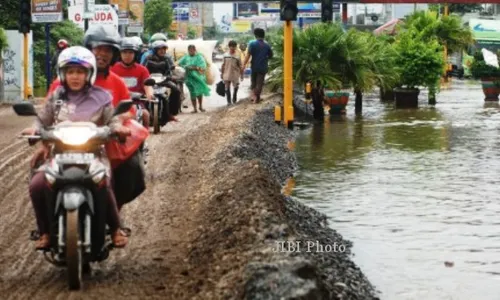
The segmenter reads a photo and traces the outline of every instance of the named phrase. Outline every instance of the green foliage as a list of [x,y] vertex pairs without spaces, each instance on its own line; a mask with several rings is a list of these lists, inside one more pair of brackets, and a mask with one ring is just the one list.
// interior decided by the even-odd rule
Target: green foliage
[[144,26],[145,31],[151,35],[157,32],[167,32],[171,25],[173,17],[173,12],[171,2],[170,0],[148,0],[145,5],[144,12]]
[[5,32],[3,28],[0,28],[0,52],[5,48],[8,46],[7,38]]
[[[481,4],[449,4],[449,13],[455,13],[461,15],[468,13],[475,12],[479,12],[483,11],[483,8]],[[429,10],[437,12],[439,11],[440,14],[444,14],[444,5],[434,4],[429,4]]]
[[404,28],[408,30],[413,29],[419,33],[420,38],[426,40],[430,40],[437,38],[440,43],[448,48],[448,53],[459,52],[465,49],[474,43],[473,34],[470,28],[462,25],[461,19],[457,16],[442,16],[441,18],[437,18],[434,14],[424,11],[418,11],[407,17],[407,20],[405,21]]
[[197,38],[198,34],[196,28],[190,25],[189,24],[187,31],[187,38],[189,39],[193,39]]
[[483,55],[481,51],[478,51],[474,53],[474,60],[470,68],[472,76],[476,79],[487,78],[500,78],[500,68],[499,68],[486,64]]
[[422,38],[421,33],[412,29],[399,34],[395,44],[395,48],[399,55],[396,60],[397,65],[401,68],[401,73],[400,84],[405,87],[410,88],[417,88],[421,86],[432,88],[436,88],[443,70],[445,63],[442,52],[442,46],[438,43],[437,39],[431,40]]
[[[347,32],[338,24],[330,24],[318,23],[302,31],[294,31],[293,54],[293,69],[295,82],[301,85],[311,80],[320,82],[327,88],[337,90],[347,86],[361,92],[371,90],[377,85],[392,89],[399,81],[399,71],[396,65],[397,52],[393,46],[382,38],[376,38],[373,34],[352,29]],[[283,85],[283,32],[280,28],[275,33],[268,35],[268,41],[274,49],[275,56],[270,63],[271,76],[268,82],[272,91]]]

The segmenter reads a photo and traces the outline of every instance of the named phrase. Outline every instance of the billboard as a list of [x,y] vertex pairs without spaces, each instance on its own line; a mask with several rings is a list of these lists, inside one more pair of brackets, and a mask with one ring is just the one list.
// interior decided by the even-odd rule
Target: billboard
[[236,12],[235,16],[238,17],[249,17],[258,16],[259,14],[259,7],[258,3],[250,2],[248,3],[235,3],[234,5],[236,8]]
[[190,3],[188,2],[181,2],[177,3],[173,3],[172,5],[173,9],[173,21],[178,21],[176,22],[183,21],[189,21],[190,19]]
[[144,24],[143,20],[144,14],[144,4],[143,0],[129,0],[129,4],[130,14],[129,24],[127,28],[127,31],[131,33],[141,33],[143,32]]
[[118,13],[117,11],[119,21],[119,25],[127,25],[129,21],[129,1],[127,0],[109,0],[109,4],[118,6]]
[[[321,3],[317,3],[299,2],[298,5],[299,12],[298,15],[299,18],[321,18]],[[260,15],[265,16],[274,16],[278,17],[280,10],[280,3],[262,3],[260,9]],[[340,3],[334,3],[334,12],[337,5],[337,9],[341,8],[340,7]]]
[[470,19],[469,24],[470,27],[476,40],[496,40],[500,41],[500,21],[498,20],[474,19]]
[[62,7],[62,0],[32,0],[31,3],[32,21],[35,23],[51,23],[58,22],[63,20]]
[[[410,3],[433,4],[439,4],[443,3],[443,0],[360,0],[358,3],[366,4],[370,3],[375,4],[393,4]],[[471,4],[490,3],[494,3],[497,1],[493,0],[450,0],[446,2],[452,4]]]

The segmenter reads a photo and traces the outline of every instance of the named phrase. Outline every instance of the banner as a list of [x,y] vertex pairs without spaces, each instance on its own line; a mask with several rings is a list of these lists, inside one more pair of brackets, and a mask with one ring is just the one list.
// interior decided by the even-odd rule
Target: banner
[[52,23],[59,22],[63,20],[62,7],[62,0],[31,0],[32,23]]
[[181,21],[189,21],[190,17],[190,3],[188,2],[184,2],[180,3],[172,3],[173,11],[173,20],[178,22]]
[[127,25],[129,21],[129,0],[109,0],[109,4],[118,6],[118,13],[117,11],[119,25]]
[[131,33],[141,33],[143,32],[144,24],[144,4],[143,0],[129,0],[129,7],[131,15],[129,17],[129,24],[127,28],[127,31]]
[[244,20],[233,20],[231,23],[231,32],[238,33],[243,33],[250,32],[252,29],[252,21]]

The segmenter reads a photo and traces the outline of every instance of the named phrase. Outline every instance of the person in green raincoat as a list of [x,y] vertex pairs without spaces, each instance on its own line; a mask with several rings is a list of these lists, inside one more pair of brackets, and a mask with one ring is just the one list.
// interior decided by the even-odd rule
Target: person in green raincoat
[[197,53],[195,45],[188,45],[188,53],[179,60],[178,65],[186,69],[186,74],[185,83],[189,90],[192,103],[194,109],[193,114],[198,112],[196,104],[196,100],[198,100],[199,110],[202,112],[206,111],[202,108],[203,96],[210,96],[211,89],[207,84],[205,72],[207,65],[205,60],[201,54]]

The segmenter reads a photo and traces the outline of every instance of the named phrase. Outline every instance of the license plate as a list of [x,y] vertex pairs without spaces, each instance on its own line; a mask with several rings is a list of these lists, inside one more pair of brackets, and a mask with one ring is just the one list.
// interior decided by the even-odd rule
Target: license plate
[[60,163],[71,164],[86,164],[91,163],[94,159],[95,157],[93,153],[62,153],[60,154],[56,154],[55,157],[56,161]]

